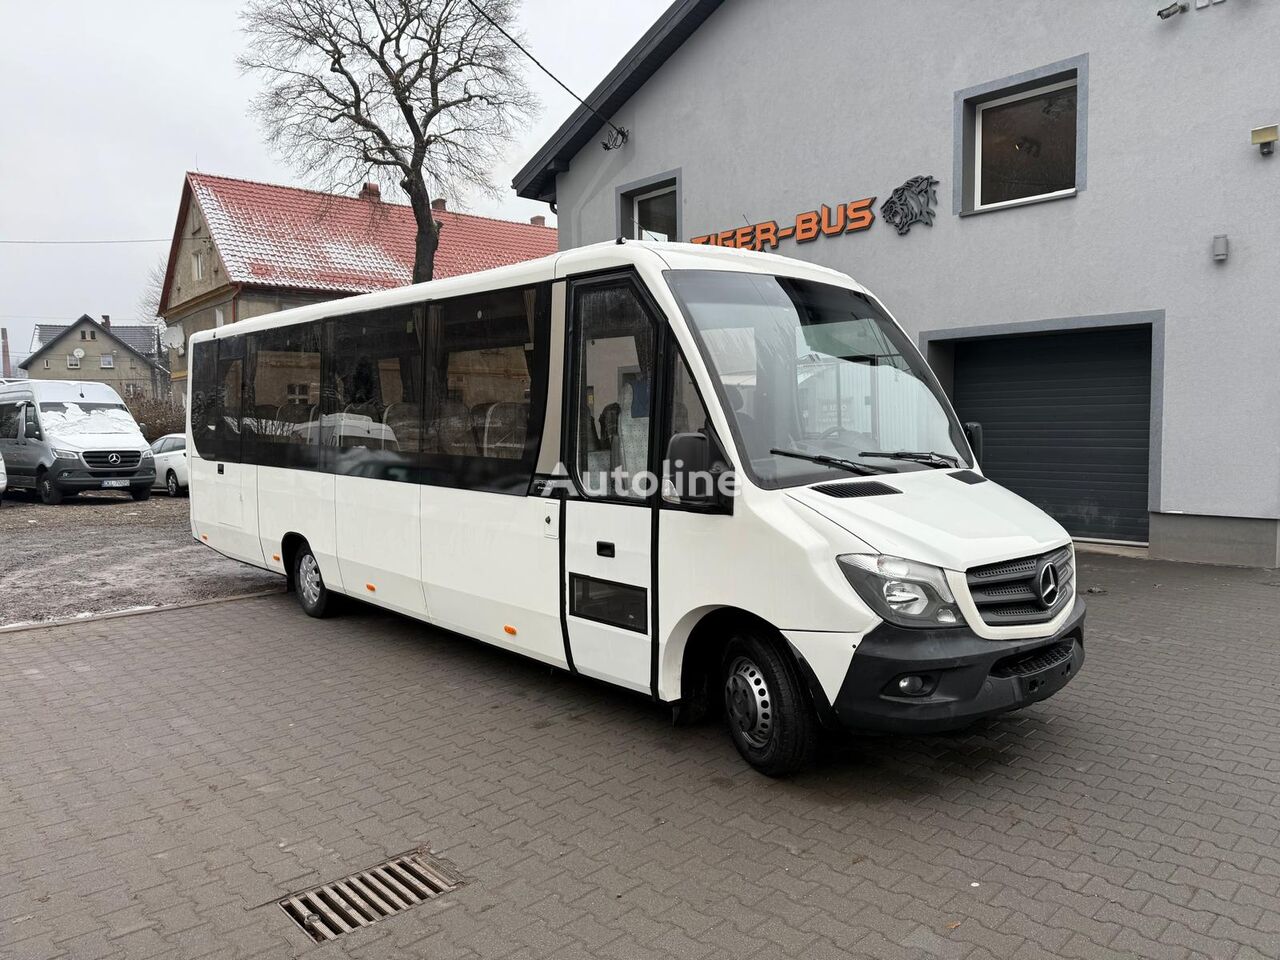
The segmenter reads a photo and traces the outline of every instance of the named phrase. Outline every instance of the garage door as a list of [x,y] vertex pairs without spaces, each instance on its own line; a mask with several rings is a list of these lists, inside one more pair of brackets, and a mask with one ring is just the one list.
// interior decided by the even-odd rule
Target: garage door
[[961,421],[978,421],[984,426],[984,473],[1052,514],[1074,537],[1137,542],[1147,542],[1151,379],[1151,339],[1148,327],[960,341],[955,346],[953,399]]

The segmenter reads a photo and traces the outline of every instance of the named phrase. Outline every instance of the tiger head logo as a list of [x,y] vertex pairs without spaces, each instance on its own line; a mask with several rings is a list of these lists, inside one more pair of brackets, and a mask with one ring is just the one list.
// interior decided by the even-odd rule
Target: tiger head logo
[[921,223],[931,227],[934,217],[934,206],[937,200],[935,187],[939,182],[931,176],[915,176],[894,190],[880,207],[881,216],[894,227],[899,235],[907,234],[914,223]]

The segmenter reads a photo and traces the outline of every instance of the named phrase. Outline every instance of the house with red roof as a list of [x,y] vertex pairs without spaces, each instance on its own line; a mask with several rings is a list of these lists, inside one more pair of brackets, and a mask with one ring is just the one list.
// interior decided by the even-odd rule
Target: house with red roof
[[[194,332],[304,304],[405,285],[411,282],[416,228],[410,206],[383,201],[377,184],[365,184],[355,197],[191,172],[186,173],[159,308],[168,328],[169,367],[174,381],[186,381],[186,342]],[[522,223],[452,212],[442,198],[432,204],[441,234],[435,261],[435,278],[445,278],[546,256],[557,251],[557,233],[540,215]]]

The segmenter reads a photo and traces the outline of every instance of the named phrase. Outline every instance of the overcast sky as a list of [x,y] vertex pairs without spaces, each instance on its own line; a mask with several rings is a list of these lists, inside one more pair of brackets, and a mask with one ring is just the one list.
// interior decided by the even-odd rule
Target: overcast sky
[[[239,0],[130,0],[128,4],[60,0],[56,4],[0,0],[0,88],[6,92],[0,123],[0,240],[141,239],[171,237],[186,169],[271,182],[305,185],[304,178],[272,157],[246,107],[257,82],[240,76],[234,62],[243,42],[238,23]],[[0,244],[0,325],[9,328],[15,363],[26,356],[34,322],[71,320],[83,313],[133,320],[149,267],[167,252],[167,242],[130,245],[45,246]],[[669,4],[669,0],[524,0],[523,23],[532,52],[580,95],[586,95]],[[550,212],[545,204],[516,199],[508,187],[513,174],[569,114],[576,103],[530,63],[529,82],[542,101],[542,112],[494,176],[505,192],[499,201],[473,197],[467,211],[518,220]]]

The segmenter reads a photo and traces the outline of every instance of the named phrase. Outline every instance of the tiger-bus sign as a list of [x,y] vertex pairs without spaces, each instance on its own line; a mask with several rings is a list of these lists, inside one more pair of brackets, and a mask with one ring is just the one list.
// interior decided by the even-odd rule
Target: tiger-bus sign
[[[829,237],[868,230],[876,220],[874,207],[876,196],[831,205],[823,204],[817,209],[796,214],[792,222],[781,225],[776,220],[769,220],[691,238],[692,243],[756,250],[776,249],[783,240],[791,239],[798,243],[807,243],[821,236]],[[880,206],[880,213],[900,235],[905,235],[913,224],[919,223],[932,227],[937,181],[929,175],[912,178],[893,190],[889,198]]]
[[866,230],[875,222],[873,207],[876,197],[868,197],[830,206],[824,204],[818,209],[797,214],[792,222],[781,225],[773,219],[692,238],[692,243],[756,250],[776,249],[782,240],[793,239],[798,243],[810,242],[821,236],[832,236]]

